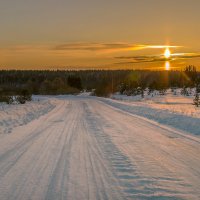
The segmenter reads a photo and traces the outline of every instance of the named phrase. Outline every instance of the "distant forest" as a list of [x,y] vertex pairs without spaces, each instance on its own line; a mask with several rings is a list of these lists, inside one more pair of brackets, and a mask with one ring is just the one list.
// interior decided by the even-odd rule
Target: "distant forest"
[[136,70],[102,70],[68,71],[25,71],[9,70],[11,71],[4,70],[0,71],[0,93],[1,97],[24,94],[47,95],[70,94],[76,94],[82,91],[93,91],[93,94],[99,96],[107,96],[112,93],[119,92],[122,94],[133,95],[138,93],[138,87],[141,94],[147,87],[150,91],[157,90],[163,92],[169,88],[192,88],[196,87],[199,91],[200,81],[200,72],[198,72],[194,66],[187,66],[184,71],[158,71]]

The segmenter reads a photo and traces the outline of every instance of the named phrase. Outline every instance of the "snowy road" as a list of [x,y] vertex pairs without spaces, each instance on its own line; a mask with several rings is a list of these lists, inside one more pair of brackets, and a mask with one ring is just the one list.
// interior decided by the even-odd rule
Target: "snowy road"
[[0,199],[3,200],[45,200],[75,199],[79,200],[112,199],[194,199],[200,199],[200,142],[198,137],[194,138],[190,138],[178,133],[165,129],[147,121],[130,115],[114,108],[100,101],[90,98],[70,97],[56,100],[56,107],[48,113],[35,120],[26,125],[15,128],[10,134],[0,134]]

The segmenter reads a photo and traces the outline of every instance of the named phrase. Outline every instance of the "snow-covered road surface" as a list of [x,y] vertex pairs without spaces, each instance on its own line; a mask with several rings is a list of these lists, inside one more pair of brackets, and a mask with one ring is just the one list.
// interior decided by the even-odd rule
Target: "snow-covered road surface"
[[39,118],[32,121],[26,125],[15,128],[10,134],[0,134],[0,200],[53,200],[68,199],[85,200],[89,199],[93,200],[98,199],[162,199],[200,199],[200,143],[198,137],[191,138],[166,129],[150,122],[130,115],[114,108],[94,98],[76,97],[70,97],[66,98],[60,98],[56,100],[55,108]]

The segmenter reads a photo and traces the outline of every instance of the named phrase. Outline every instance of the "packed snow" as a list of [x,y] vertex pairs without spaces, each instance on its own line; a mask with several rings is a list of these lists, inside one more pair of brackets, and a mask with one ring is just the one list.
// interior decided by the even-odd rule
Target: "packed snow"
[[[163,120],[164,112],[169,118],[169,113],[173,114],[175,120],[179,115],[163,108],[151,107],[148,102],[135,101],[131,102],[93,97],[83,96],[34,97],[33,102],[23,105],[1,105],[1,112],[0,119],[1,123],[0,146],[0,200],[31,200],[79,199],[114,199],[187,199],[196,200],[200,199],[200,139],[198,134],[177,129],[170,124],[171,128],[168,128],[167,123],[158,123],[156,110],[161,112],[160,116]],[[189,115],[179,114],[185,118],[199,120],[199,117],[193,118]],[[155,114],[154,118],[146,114],[151,112]],[[11,128],[7,132],[5,127]],[[146,111],[145,115],[140,114]]]

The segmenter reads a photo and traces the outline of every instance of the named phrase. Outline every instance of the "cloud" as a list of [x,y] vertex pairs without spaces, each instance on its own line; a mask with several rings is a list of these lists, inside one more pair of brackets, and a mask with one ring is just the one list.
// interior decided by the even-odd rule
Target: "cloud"
[[166,59],[164,55],[160,55],[144,56],[143,55],[139,56],[126,56],[114,57],[117,59],[122,60],[119,62],[114,64],[126,64],[143,63],[148,63],[146,62],[152,63],[156,62],[171,61],[187,59],[198,58],[200,58],[200,53],[173,53],[175,54],[171,54],[170,58]]
[[58,45],[53,48],[53,50],[76,51],[97,51],[102,50],[115,49],[127,48],[131,47],[127,44],[121,43],[103,44],[105,43],[67,43],[69,44],[64,44]]
[[174,53],[176,54],[172,54],[172,57],[176,59],[186,59],[195,58],[199,58],[200,57],[200,53]]
[[168,48],[173,49],[177,49],[181,46],[158,45],[144,44],[138,44],[118,42],[112,43],[100,43],[80,42],[78,43],[69,43],[54,45],[56,44],[46,44],[40,45],[42,44],[24,45],[12,45],[5,48],[0,48],[1,55],[6,57],[10,56],[14,57],[15,56],[20,56],[34,57],[39,56],[37,55],[48,57],[46,56],[65,59],[75,59],[73,60],[81,59],[85,62],[91,60],[97,60],[98,58],[98,63],[101,62],[112,64],[114,59],[120,61],[114,64],[140,63],[149,63],[166,61],[167,60],[169,61],[181,59],[187,59],[196,57],[200,57],[200,54],[194,53],[179,53],[173,54],[168,60],[163,55],[146,55],[132,56],[126,57],[128,56],[122,56],[113,58],[114,53],[118,53],[119,56],[123,52],[127,53],[128,52],[129,54],[134,51],[138,51],[148,49],[164,49]]
[[174,48],[178,48],[179,46],[158,45],[153,45],[139,44],[121,43],[66,43],[68,44],[63,44],[53,47],[53,50],[66,51],[111,51],[109,52],[116,51],[133,51],[145,49],[157,49]]
[[0,51],[15,52],[15,53],[34,52],[41,51],[48,52],[46,51],[57,53],[67,53],[71,52],[72,53],[76,51],[82,53],[86,52],[99,53],[113,53],[127,51],[135,51],[147,49],[158,49],[175,48],[179,48],[179,46],[158,45],[138,44],[117,42],[113,43],[69,43],[54,45],[50,44],[42,45],[23,45],[9,46],[5,48],[0,48]]

